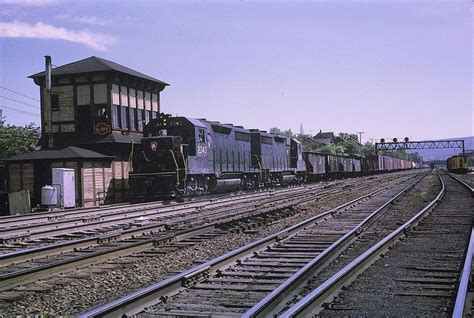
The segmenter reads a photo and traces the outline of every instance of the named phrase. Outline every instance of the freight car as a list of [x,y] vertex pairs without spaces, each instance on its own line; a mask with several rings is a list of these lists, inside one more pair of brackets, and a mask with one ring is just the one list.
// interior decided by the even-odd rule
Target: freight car
[[362,158],[351,156],[324,154],[313,152],[304,152],[303,154],[304,160],[306,164],[307,178],[310,181],[314,181],[331,178],[349,177],[361,174],[362,170]]
[[447,167],[448,171],[455,173],[466,173],[469,171],[468,158],[467,156],[463,155],[457,155],[459,156],[454,156],[447,159]]
[[132,154],[133,162],[129,177],[130,197],[139,200],[148,200],[163,197],[178,197],[184,195],[198,195],[211,192],[228,191],[239,189],[250,189],[283,184],[299,183],[326,178],[347,177],[368,173],[405,169],[404,164],[390,157],[376,156],[365,158],[303,152],[300,142],[293,138],[273,134],[255,129],[249,130],[241,126],[185,117],[174,117],[160,113],[158,118],[151,120],[145,127],[140,149]]
[[386,172],[404,170],[415,168],[416,164],[413,162],[408,160],[386,156],[378,155],[369,155],[364,158],[362,164],[363,168],[362,170],[366,172]]

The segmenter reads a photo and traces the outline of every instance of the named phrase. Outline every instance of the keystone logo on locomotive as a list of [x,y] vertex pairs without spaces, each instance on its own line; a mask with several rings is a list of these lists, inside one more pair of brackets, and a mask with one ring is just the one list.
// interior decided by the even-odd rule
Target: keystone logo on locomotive
[[95,125],[94,130],[95,134],[104,135],[111,132],[111,127],[105,123],[97,123],[99,124]]
[[151,142],[150,144],[150,148],[154,153],[157,149],[157,145],[158,146],[157,142],[153,141],[155,142]]

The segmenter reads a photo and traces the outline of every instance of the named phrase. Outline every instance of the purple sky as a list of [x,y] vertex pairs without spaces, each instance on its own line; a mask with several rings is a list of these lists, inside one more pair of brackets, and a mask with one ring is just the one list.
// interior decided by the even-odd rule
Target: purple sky
[[[181,1],[177,4],[170,1],[112,1],[0,0],[0,97],[0,108],[4,108],[8,123],[23,124],[33,121],[39,122],[39,117],[29,113],[39,114],[38,102],[4,90],[9,89],[39,99],[39,90],[27,76],[44,69],[44,55],[50,54],[57,66],[94,55],[111,60],[170,83],[162,94],[162,112],[229,122],[251,128],[268,129],[275,126],[297,132],[301,122],[306,133],[322,131],[349,132],[364,131],[363,140],[409,136],[413,140],[474,135],[473,126],[474,117],[472,97],[472,10],[470,1],[310,1],[306,2],[264,1]],[[31,105],[20,104],[3,97],[11,98]]]

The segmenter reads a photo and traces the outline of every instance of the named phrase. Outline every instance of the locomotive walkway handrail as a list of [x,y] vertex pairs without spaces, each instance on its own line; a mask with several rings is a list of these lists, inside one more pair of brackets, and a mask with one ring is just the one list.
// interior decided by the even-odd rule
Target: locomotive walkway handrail
[[470,239],[463,268],[461,275],[454,308],[452,318],[460,318],[464,317],[466,306],[466,300],[468,293],[469,282],[470,282],[472,260],[474,255],[474,227],[472,227]]
[[[295,225],[259,240],[243,246],[216,258],[194,267],[184,272],[171,277],[130,294],[85,313],[80,316],[80,318],[91,317],[119,317],[123,315],[133,315],[154,304],[161,297],[174,290],[178,290],[187,285],[189,278],[198,275],[209,275],[210,272],[214,271],[223,266],[239,259],[240,257],[259,250],[268,246],[268,244],[277,242],[313,223],[328,216],[337,211],[364,199],[369,198],[389,187],[385,187],[352,200],[337,207],[312,217]],[[424,177],[425,173],[420,179]]]
[[438,176],[441,183],[442,187],[436,198],[409,220],[397,229],[370,248],[339,271],[306,296],[293,306],[284,312],[280,317],[286,318],[293,317],[304,317],[309,316],[313,310],[324,303],[326,299],[332,295],[355,275],[371,264],[385,251],[414,226],[436,206],[441,200],[445,193],[445,185],[438,171]]
[[361,228],[367,226],[379,216],[381,211],[385,209],[389,205],[422,180],[429,172],[428,171],[408,186],[387,202],[372,213],[356,227],[335,242],[306,265],[290,277],[264,298],[242,315],[245,318],[274,316],[277,306],[295,287],[305,283],[307,279],[315,270],[331,260],[337,252],[341,250],[343,246],[347,246],[355,238],[361,233]]

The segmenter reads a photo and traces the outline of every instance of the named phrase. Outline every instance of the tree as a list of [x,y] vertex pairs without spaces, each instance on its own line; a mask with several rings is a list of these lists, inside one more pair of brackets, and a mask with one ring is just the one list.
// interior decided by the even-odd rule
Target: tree
[[283,136],[291,137],[295,137],[295,135],[291,130],[291,129],[284,130],[284,131],[276,127],[274,127],[270,129],[270,133],[271,133]]
[[273,134],[281,135],[282,132],[281,129],[280,129],[276,127],[272,127],[274,128],[270,128],[269,132]]
[[408,159],[414,162],[419,162],[419,163],[423,162],[423,158],[419,153],[415,152],[416,153],[408,153]]
[[345,149],[345,153],[349,155],[352,155],[359,154],[359,145],[356,140],[350,139],[345,141],[344,141],[343,145]]
[[375,153],[375,148],[374,144],[370,143],[371,142],[366,142],[362,147],[362,155],[366,156]]
[[39,136],[39,130],[37,125],[33,123],[30,124],[23,127],[11,125],[0,125],[0,158],[8,157],[24,153],[33,151],[36,144],[37,144]]
[[317,152],[325,154],[343,155],[345,152],[345,150],[344,146],[331,143],[332,144],[328,144],[321,147],[316,150]]
[[356,141],[356,142],[360,141],[358,140],[359,138],[357,134],[347,133],[340,132],[339,135],[340,138],[344,140],[348,140],[352,139]]

